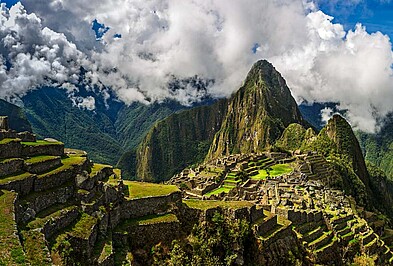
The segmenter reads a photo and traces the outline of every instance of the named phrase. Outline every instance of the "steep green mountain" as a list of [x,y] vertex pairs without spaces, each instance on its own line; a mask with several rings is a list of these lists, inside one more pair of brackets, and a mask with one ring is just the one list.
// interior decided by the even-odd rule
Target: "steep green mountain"
[[19,107],[13,104],[12,104],[0,99],[0,116],[8,116],[9,118],[9,124],[10,128],[19,132],[27,131],[32,132],[32,129],[30,124],[23,110]]
[[[27,116],[34,130],[39,137],[46,137],[50,136],[63,142],[69,147],[86,150],[91,153],[91,157],[99,162],[105,163],[116,164],[118,159],[124,151],[123,147],[119,143],[116,138],[117,134],[113,119],[108,112],[103,112],[99,109],[105,109],[104,103],[96,100],[96,105],[97,111],[93,111],[85,110],[75,107],[70,99],[64,90],[52,88],[42,88],[28,94],[23,99]],[[112,111],[116,114],[116,109]]]
[[26,114],[34,130],[40,138],[50,136],[62,141],[69,147],[86,150],[95,161],[116,165],[120,160],[120,164],[124,167],[125,172],[124,176],[129,178],[130,169],[134,168],[134,164],[127,162],[123,163],[120,159],[130,154],[134,154],[137,146],[148,130],[156,121],[164,118],[176,111],[185,108],[177,103],[171,102],[157,103],[149,105],[134,103],[129,106],[117,101],[104,102],[106,101],[92,92],[87,92],[80,88],[80,92],[83,97],[91,96],[95,98],[95,110],[91,111],[76,107],[68,96],[64,89],[46,87],[31,92],[23,98]]
[[[360,144],[364,156],[366,160],[379,167],[383,170],[389,179],[393,180],[393,114],[389,114],[385,119],[381,121],[382,127],[377,133],[371,134],[356,130],[355,134]],[[323,125],[321,118],[321,110],[327,107],[332,109],[335,112],[339,111],[335,107],[335,103],[314,103],[311,105],[305,104],[301,104],[299,108],[304,118],[317,129],[321,129]]]
[[138,179],[160,181],[170,178],[175,173],[186,166],[200,162],[205,158],[210,159],[223,154],[245,152],[260,151],[274,144],[288,124],[296,122],[305,126],[309,125],[303,119],[292,96],[284,80],[269,62],[261,60],[252,67],[243,86],[228,100],[222,100],[214,105],[195,109],[173,115],[158,123],[151,129],[138,149],[136,158],[130,158],[136,160]]
[[382,169],[390,180],[393,180],[393,114],[389,114],[385,120],[383,121],[383,125],[379,132],[375,134],[369,134],[362,132],[356,132],[366,160],[371,162]]
[[286,127],[292,123],[306,124],[301,115],[297,105],[285,81],[282,77],[269,62],[262,60],[255,64],[250,71],[243,85],[230,100],[226,116],[220,129],[215,137],[208,154],[207,158],[214,158],[221,155],[226,155],[234,153],[244,153],[261,151],[270,146],[279,138]]
[[327,125],[320,131],[317,137],[310,141],[305,138],[306,143],[303,143],[302,149],[308,151],[316,151],[327,157],[333,164],[336,170],[340,173],[339,177],[333,177],[341,180],[332,180],[333,183],[338,184],[349,194],[354,196],[359,204],[380,210],[393,216],[391,207],[393,203],[393,185],[386,177],[376,170],[374,166],[370,165],[366,165],[359,143],[349,123],[340,115],[335,115],[329,121]]
[[136,161],[137,163],[137,176],[146,181],[162,181],[167,180],[174,174],[187,166],[203,161],[207,153],[214,136],[218,130],[226,113],[227,104],[227,100],[223,99],[212,105],[199,107],[174,114],[154,125],[148,133],[138,149]]
[[276,145],[278,147],[284,150],[294,151],[300,148],[303,144],[304,140],[310,138],[310,136],[305,137],[307,133],[310,135],[312,131],[313,136],[315,136],[314,132],[310,127],[309,132],[301,125],[296,123],[293,123],[288,126],[284,131],[281,137],[277,140]]

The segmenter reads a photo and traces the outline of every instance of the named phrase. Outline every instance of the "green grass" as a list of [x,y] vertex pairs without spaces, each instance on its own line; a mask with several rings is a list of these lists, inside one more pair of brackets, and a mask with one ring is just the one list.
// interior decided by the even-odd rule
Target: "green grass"
[[89,238],[93,227],[97,222],[97,218],[87,214],[88,213],[83,213],[78,221],[73,227],[69,233],[69,235],[80,238],[85,239]]
[[120,178],[121,180],[122,174],[120,169],[115,169],[113,170],[115,174],[117,177],[118,178]]
[[268,176],[272,177],[276,177],[284,174],[288,174],[292,172],[294,170],[293,169],[290,165],[286,164],[277,164],[265,169],[259,170],[257,175],[251,177],[251,179],[259,180],[263,180],[267,178]]
[[22,145],[27,146],[43,146],[50,145],[48,146],[55,145],[63,145],[63,143],[61,142],[51,142],[42,140],[38,140],[35,142],[22,142],[21,141]]
[[13,175],[8,176],[1,178],[0,182],[0,186],[1,185],[5,184],[11,181],[16,181],[23,180],[32,176],[34,176],[26,171],[25,173]]
[[18,238],[15,234],[16,223],[13,216],[13,207],[14,201],[17,196],[15,192],[4,191],[0,191],[0,265],[25,265],[25,257],[23,253],[23,250]]
[[90,176],[94,176],[103,169],[107,167],[113,168],[111,166],[107,165],[94,163],[94,164],[91,170]]
[[218,188],[209,192],[209,193],[204,194],[209,197],[209,196],[213,195],[217,195],[223,192],[226,193],[227,193],[234,187],[236,186],[230,187],[224,187],[222,186]]
[[257,175],[253,176],[251,176],[251,179],[256,180],[265,180],[268,176],[268,175],[265,169],[261,169],[263,170],[259,170]]
[[124,180],[124,185],[128,186],[128,191],[129,195],[125,198],[130,199],[141,198],[145,197],[154,196],[162,196],[170,194],[174,192],[181,191],[174,185],[166,185],[143,182],[129,181]]
[[220,207],[225,208],[236,209],[245,207],[249,207],[253,206],[253,204],[247,201],[225,201],[205,200],[201,200],[189,199],[187,200],[183,200],[183,204],[184,202],[188,207],[196,209],[206,210],[211,208]]
[[29,164],[34,164],[46,161],[53,160],[59,158],[58,156],[36,156],[34,157],[33,157],[24,161],[26,162],[24,163]]
[[102,248],[99,252],[100,252],[99,255],[98,262],[100,262],[104,261],[107,257],[111,255],[113,251],[112,240],[112,238],[110,237],[102,242],[105,242],[103,243],[98,243],[98,246]]
[[23,231],[22,233],[25,251],[26,251],[26,256],[29,262],[33,265],[52,265],[50,262],[45,260],[46,258],[46,253],[43,251],[47,248],[44,236],[41,232],[35,230],[33,231]]
[[20,142],[20,140],[18,139],[12,139],[6,138],[0,141],[0,145],[2,145],[7,144],[13,142]]
[[38,178],[42,178],[47,176],[59,173],[74,166],[83,164],[84,161],[88,159],[85,157],[69,157],[61,160],[63,165],[55,169],[43,174],[39,175],[38,174]]

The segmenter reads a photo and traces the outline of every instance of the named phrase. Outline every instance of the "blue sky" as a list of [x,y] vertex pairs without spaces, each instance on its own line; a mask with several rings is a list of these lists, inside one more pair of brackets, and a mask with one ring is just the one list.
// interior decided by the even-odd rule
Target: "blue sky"
[[[391,40],[393,40],[393,1],[384,0],[359,1],[359,4],[353,5],[349,4],[352,0],[335,1],[327,0],[321,0],[318,7],[325,13],[335,17],[334,22],[339,23],[344,25],[346,30],[354,28],[357,22],[359,22],[366,26],[368,32],[373,32],[380,31],[385,34],[389,35]],[[336,4],[332,4],[332,2],[337,2]]]

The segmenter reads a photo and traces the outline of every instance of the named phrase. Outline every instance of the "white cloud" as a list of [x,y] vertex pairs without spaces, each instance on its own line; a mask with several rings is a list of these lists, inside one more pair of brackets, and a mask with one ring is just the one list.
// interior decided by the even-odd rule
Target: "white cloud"
[[[127,103],[134,101],[144,102],[173,97],[186,105],[197,100],[205,94],[187,85],[176,91],[169,90],[167,84],[174,78],[185,79],[196,76],[216,82],[207,89],[209,94],[220,97],[228,96],[238,88],[253,63],[262,58],[270,60],[284,76],[298,100],[340,102],[339,108],[348,110],[347,115],[352,124],[363,130],[372,131],[377,127],[376,119],[393,110],[393,105],[389,100],[393,97],[392,60],[391,43],[387,36],[380,33],[369,34],[360,24],[353,31],[345,32],[342,25],[332,23],[333,18],[318,10],[318,2],[307,0],[243,0],[211,0],[205,1],[179,0],[102,0],[93,2],[85,0],[24,0],[24,5],[31,14],[26,14],[20,5],[9,13],[2,11],[0,34],[2,38],[0,50],[4,62],[0,67],[0,82],[1,86],[0,97],[25,93],[29,88],[45,82],[49,79],[62,83],[74,83],[78,76],[79,66],[84,66],[87,71],[85,80],[102,88],[102,84],[112,89],[119,98]],[[96,19],[110,28],[98,43],[91,28],[91,22]],[[7,70],[4,56],[12,58],[13,70]],[[255,53],[251,52],[256,43],[260,46]],[[359,0],[353,0],[350,5],[356,5]],[[122,38],[112,38],[116,34],[121,34]]]
[[325,108],[321,110],[320,114],[321,116],[321,121],[324,123],[322,124],[327,124],[327,123],[332,117],[334,113],[332,108],[326,107]]
[[69,42],[62,33],[57,33],[41,25],[41,19],[34,14],[27,14],[22,5],[18,3],[9,10],[6,9],[4,4],[1,4],[0,27],[0,97],[10,99],[10,98],[24,95],[27,91],[33,89],[38,86],[48,84],[61,84],[67,81],[72,82],[77,82],[79,74],[80,67],[84,65],[85,57],[76,47],[73,43]]
[[71,98],[73,101],[74,105],[78,107],[79,108],[85,109],[91,111],[93,111],[95,108],[95,98],[91,96],[90,96],[83,98],[84,97]]

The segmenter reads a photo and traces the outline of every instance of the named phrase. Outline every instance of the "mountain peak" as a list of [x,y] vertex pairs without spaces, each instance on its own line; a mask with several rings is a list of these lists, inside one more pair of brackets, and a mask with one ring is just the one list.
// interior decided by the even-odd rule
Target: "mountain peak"
[[219,132],[217,134],[208,154],[208,158],[214,158],[224,154],[257,152],[265,149],[275,142],[281,135],[284,129],[291,123],[298,123],[302,125],[306,125],[302,117],[295,101],[281,74],[277,71],[271,63],[265,60],[260,60],[254,64],[248,74],[243,86],[235,93],[229,103],[227,114]]

